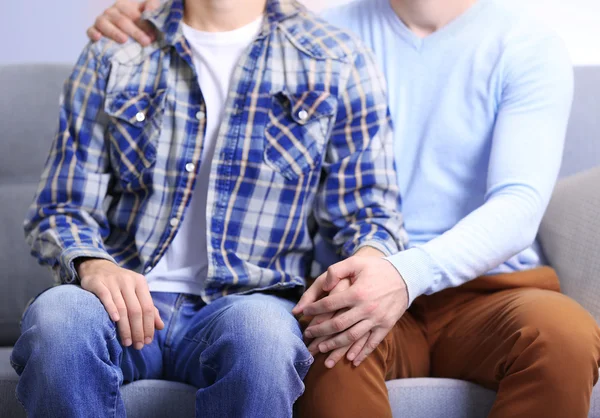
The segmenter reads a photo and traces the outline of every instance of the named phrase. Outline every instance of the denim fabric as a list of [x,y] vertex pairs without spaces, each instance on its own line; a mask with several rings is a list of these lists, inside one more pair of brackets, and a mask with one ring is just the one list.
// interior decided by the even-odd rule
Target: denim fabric
[[295,303],[272,295],[259,294],[227,296],[207,305],[197,296],[168,293],[153,293],[152,297],[166,327],[157,333],[153,342],[140,351],[121,345],[115,325],[96,296],[74,285],[61,285],[48,290],[37,298],[23,316],[22,334],[13,351],[10,361],[20,377],[16,395],[31,417],[60,418],[109,417],[126,417],[125,409],[119,388],[122,384],[142,379],[163,379],[187,383],[199,388],[196,395],[196,416],[211,417],[292,417],[292,404],[305,390],[302,381],[313,359],[304,345],[298,323],[290,312]]

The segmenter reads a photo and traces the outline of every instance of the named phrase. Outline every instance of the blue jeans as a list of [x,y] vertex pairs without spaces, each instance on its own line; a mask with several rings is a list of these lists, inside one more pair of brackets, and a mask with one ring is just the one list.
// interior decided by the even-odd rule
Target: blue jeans
[[197,416],[214,417],[292,417],[292,405],[304,390],[303,379],[313,359],[303,342],[299,325],[290,312],[295,303],[275,296],[262,294],[226,296],[206,306],[198,296],[154,292],[152,296],[166,327],[155,334],[153,342],[140,351],[121,345],[115,325],[96,296],[74,285],[60,285],[41,294],[25,312],[22,324],[22,334],[14,348],[11,361],[20,378],[16,394],[30,417],[82,418],[87,417],[126,417],[126,412],[119,388],[122,384],[142,379],[163,379],[183,382],[197,387],[196,402]]

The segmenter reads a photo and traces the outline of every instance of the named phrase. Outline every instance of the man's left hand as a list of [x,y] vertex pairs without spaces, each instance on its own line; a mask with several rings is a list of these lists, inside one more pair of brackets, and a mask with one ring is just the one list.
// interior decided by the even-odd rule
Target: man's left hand
[[[345,312],[317,325],[312,324],[305,331],[305,337],[310,339],[326,336],[332,337],[318,344],[319,351],[325,353],[354,343],[370,332],[367,342],[359,353],[351,349],[346,356],[356,367],[377,347],[404,313],[408,305],[408,296],[405,282],[392,264],[383,258],[381,253],[376,250],[369,248],[345,260],[330,267],[327,272],[321,275],[302,297],[292,313],[313,316],[336,312],[342,309],[347,309]],[[353,285],[345,291],[329,295],[319,300],[322,295],[331,291],[342,279],[349,279]]]

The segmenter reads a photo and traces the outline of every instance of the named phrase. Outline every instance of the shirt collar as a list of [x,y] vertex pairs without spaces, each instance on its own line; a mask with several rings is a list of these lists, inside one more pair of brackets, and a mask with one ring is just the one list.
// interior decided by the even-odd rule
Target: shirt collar
[[[173,45],[183,36],[181,26],[184,14],[184,0],[171,0],[163,2],[159,8],[153,11],[143,13],[142,19],[150,22],[154,25],[160,36],[166,44]],[[264,24],[260,36],[266,35],[276,24],[297,14],[303,7],[296,0],[267,0]]]

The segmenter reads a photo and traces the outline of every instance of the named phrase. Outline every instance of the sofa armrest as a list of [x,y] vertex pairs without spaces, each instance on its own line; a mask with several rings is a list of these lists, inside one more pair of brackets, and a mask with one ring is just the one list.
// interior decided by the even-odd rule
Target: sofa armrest
[[593,315],[600,324],[600,166],[560,181],[557,185],[540,229],[539,238],[545,254],[551,266],[555,268],[560,279],[563,293],[575,299]]

